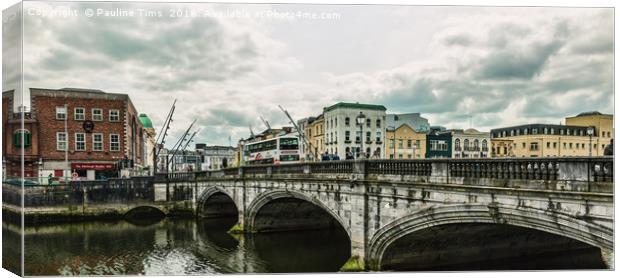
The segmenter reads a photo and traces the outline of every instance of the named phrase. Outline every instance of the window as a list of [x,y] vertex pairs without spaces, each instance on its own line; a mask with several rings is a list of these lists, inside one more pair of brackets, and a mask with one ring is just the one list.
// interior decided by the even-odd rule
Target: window
[[534,142],[530,143],[530,151],[538,151],[538,144],[537,142]]
[[579,136],[583,136],[583,130],[580,130],[579,132]]
[[77,120],[85,120],[85,109],[80,107],[78,107],[74,109],[74,119]]
[[557,148],[557,142],[553,142],[553,147],[554,149]]
[[502,137],[506,137],[506,131],[503,131],[502,133]]
[[421,144],[420,140],[416,140],[415,147],[416,149],[420,149],[420,142]]
[[345,119],[345,125],[348,126],[350,125],[350,119],[351,118],[347,117]]
[[532,134],[537,135],[538,133],[538,129],[537,128],[533,128],[532,130]]
[[403,158],[403,154],[399,154],[398,156],[400,160],[401,159]]
[[548,129],[546,126],[543,131],[545,133],[543,134],[548,134]]
[[110,134],[110,151],[120,151],[120,138],[118,134]]
[[466,139],[464,141],[464,151],[469,151],[469,141],[470,140]]
[[572,149],[573,147],[573,143],[569,143],[569,149]]
[[550,148],[551,146],[551,142],[547,142],[546,147],[546,148]]
[[561,129],[560,131],[560,135],[564,135],[565,134],[565,130]]
[[480,149],[479,143],[478,139],[475,139],[474,142],[474,151],[479,151]]
[[359,142],[363,139],[361,139],[362,135],[362,131],[356,131],[356,142],[360,143]]
[[582,143],[581,147],[583,148],[581,149],[585,149],[585,143]]
[[67,110],[65,106],[57,106],[56,109],[56,119],[61,120],[65,120],[66,118]]
[[92,133],[93,146],[93,150],[96,151],[103,151],[104,147],[103,146],[103,134],[99,133],[94,133],[93,135]]
[[553,136],[554,132],[554,128],[551,128],[550,130],[550,134],[552,134]]
[[337,118],[335,118],[334,121],[334,127],[337,127]]
[[92,120],[95,121],[102,121],[103,119],[103,113],[102,109],[98,108],[93,108],[92,111]]
[[392,154],[390,154],[390,159],[394,159],[394,155]]
[[412,140],[407,140],[407,148],[412,148]]
[[378,143],[382,141],[382,133],[379,131],[377,131],[376,134],[376,142]]
[[522,144],[523,149],[524,148],[526,148],[526,144],[524,141]]
[[514,136],[515,132],[516,131],[512,130],[510,132],[510,136]]
[[563,143],[563,148],[566,149],[566,142]]
[[85,151],[86,149],[85,133],[75,133],[75,150],[78,151]]
[[487,140],[483,140],[482,143],[482,151],[487,152],[488,150],[488,145]]
[[528,130],[529,129],[525,128],[523,134],[526,135],[528,134]]
[[57,132],[56,135],[57,150],[62,151],[68,150],[67,149],[67,134],[64,132]]
[[366,132],[366,142],[371,142],[371,132]]
[[390,148],[394,148],[395,142],[395,140],[394,139],[390,139]]
[[516,136],[519,136],[520,135],[520,131],[518,128],[516,131]]
[[399,139],[398,142],[398,146],[399,148],[403,148],[403,139]]
[[382,120],[378,119],[376,121],[376,127],[379,128],[381,127],[381,121]]
[[[15,147],[19,148],[23,146],[25,148],[30,146],[31,144],[31,135],[30,131],[26,130],[18,130],[14,132],[13,143]],[[23,145],[22,142],[22,135],[23,137]]]
[[345,131],[345,142],[350,142],[350,131],[346,130],[348,131]]
[[460,139],[457,138],[455,141],[455,148],[454,146],[455,151],[460,151],[461,149],[460,143]]
[[110,111],[109,109],[109,121],[112,122],[119,122],[120,120],[120,114],[119,110],[115,109],[111,109]]
[[371,127],[371,119],[366,119],[366,125],[367,127]]

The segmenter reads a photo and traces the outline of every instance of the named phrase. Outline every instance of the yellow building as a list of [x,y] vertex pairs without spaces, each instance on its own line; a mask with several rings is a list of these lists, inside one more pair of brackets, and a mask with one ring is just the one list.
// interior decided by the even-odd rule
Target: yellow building
[[613,116],[596,112],[586,112],[573,117],[566,118],[566,125],[532,124],[517,126],[495,129],[491,130],[493,153],[495,157],[502,157],[506,156],[517,157],[553,157],[576,156],[602,156],[605,148],[613,137]]
[[321,114],[304,128],[304,131],[307,137],[310,141],[311,148],[313,148],[312,153],[317,154],[316,159],[320,160],[321,156],[325,151],[326,147],[325,146],[324,132],[325,134],[324,118],[323,114]]
[[387,128],[386,135],[384,142],[386,142],[386,156],[390,159],[403,159],[424,158],[426,153],[426,132],[417,132],[407,124],[403,124],[394,130]]

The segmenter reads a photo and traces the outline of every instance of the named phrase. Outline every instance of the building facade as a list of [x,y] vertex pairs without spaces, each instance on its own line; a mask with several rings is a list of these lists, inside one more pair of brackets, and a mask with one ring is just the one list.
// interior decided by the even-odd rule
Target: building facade
[[491,138],[489,132],[483,132],[473,129],[468,129],[464,130],[450,130],[452,139],[452,158],[483,158],[490,157]]
[[[576,156],[602,156],[605,147],[613,137],[613,133],[605,131],[599,130],[594,126],[562,125],[536,124],[525,125],[495,129],[491,131],[493,139],[509,140],[512,145],[512,156],[517,157],[553,157]],[[589,127],[592,131],[592,137],[588,133]]]
[[[145,162],[145,132],[136,110],[128,95],[108,93],[98,90],[64,88],[59,90],[30,88],[30,112],[22,114],[28,119],[29,126],[27,130],[17,131],[31,134],[28,141],[23,143],[25,152],[33,163],[26,175],[41,178],[58,177],[91,180],[122,176],[149,174],[144,172]],[[20,141],[13,140],[12,136],[7,136],[5,158],[12,160],[11,156],[16,154],[7,146],[18,146]],[[11,121],[16,119],[11,106],[2,116],[7,118],[7,131],[15,132]],[[12,92],[4,92],[3,103],[6,95],[7,101],[12,98]]]
[[431,129],[431,131],[427,134],[426,145],[426,158],[452,158],[452,132],[448,131],[443,131]]
[[[341,102],[325,108],[323,113],[325,124],[325,152],[331,155],[336,155],[343,159],[347,157],[347,153],[353,154],[354,157],[381,158],[385,158],[385,153],[384,142],[386,126],[386,108],[382,105],[378,105]],[[364,124],[357,124],[358,117],[363,117]]]
[[419,113],[406,113],[402,114],[386,114],[386,127],[389,129],[396,129],[402,125],[406,124],[414,130],[418,132],[426,132],[430,131],[430,127],[428,119],[421,117]]
[[234,166],[235,154],[236,148],[231,146],[206,146],[206,144],[196,144],[196,152],[200,155],[201,165],[200,170],[205,171],[214,170],[218,170]]
[[385,142],[387,142],[386,147],[386,156],[390,159],[411,159],[426,158],[426,139],[427,135],[426,132],[421,132],[415,131],[412,127],[407,124],[402,124],[394,130],[388,126],[386,133]]
[[306,132],[307,135],[310,140],[310,144],[314,154],[316,154],[315,160],[319,160],[322,154],[325,153],[325,122],[323,114],[317,116],[310,124],[309,122]]
[[141,123],[143,127],[144,133],[144,150],[143,155],[144,155],[143,159],[148,171],[149,175],[154,175],[155,163],[156,141],[155,143],[156,137],[156,132],[150,119],[147,114],[140,114],[139,117]]
[[513,141],[509,139],[501,138],[491,138],[491,157],[513,157],[515,156],[513,150],[512,151],[513,145]]

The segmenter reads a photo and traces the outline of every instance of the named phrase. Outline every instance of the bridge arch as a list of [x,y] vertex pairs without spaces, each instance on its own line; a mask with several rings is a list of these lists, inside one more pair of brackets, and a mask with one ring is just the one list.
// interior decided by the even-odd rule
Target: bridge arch
[[344,221],[341,216],[328,206],[318,199],[302,192],[288,189],[275,189],[259,194],[250,204],[246,209],[245,217],[246,221],[245,226],[246,230],[252,232],[257,232],[256,219],[259,212],[263,207],[274,200],[288,198],[296,199],[310,203],[314,205],[331,216],[342,228],[346,232],[347,236],[351,237],[350,228],[347,222]]
[[433,207],[427,208],[396,220],[376,231],[370,240],[367,256],[370,269],[381,270],[383,258],[389,246],[400,238],[431,227],[449,224],[503,224],[536,230],[572,239],[601,249],[603,253],[609,250],[613,250],[613,231],[606,227],[589,222],[558,212],[550,212],[538,210],[522,209],[497,205],[477,205],[459,204]]
[[234,198],[225,190],[219,186],[210,186],[201,193],[196,202],[196,213],[198,216],[209,217],[236,216],[238,217],[239,211],[239,207]]
[[155,205],[137,205],[139,206],[132,207],[123,213],[123,218],[127,221],[134,224],[139,225],[147,225],[152,224],[158,222],[165,217],[168,213],[166,209]]

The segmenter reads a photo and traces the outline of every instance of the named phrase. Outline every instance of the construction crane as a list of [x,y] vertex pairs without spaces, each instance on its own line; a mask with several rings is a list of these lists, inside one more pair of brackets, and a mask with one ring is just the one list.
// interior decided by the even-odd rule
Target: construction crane
[[[153,155],[153,160],[154,166],[153,171],[154,175],[157,171],[157,162],[160,152],[164,145],[168,130],[170,129],[170,124],[173,120],[172,117],[174,113],[176,105],[176,99],[174,99],[173,103],[159,133],[158,133],[155,144],[154,149],[151,151]],[[160,141],[161,138],[161,143]]]
[[[189,127],[187,129],[180,138],[175,144],[172,149],[174,150],[171,158],[167,161],[166,165],[166,169],[170,168],[168,167],[171,159],[174,167],[174,160],[176,154],[181,146],[183,145],[183,143],[186,139],[186,138],[194,124],[195,124],[196,120],[193,120]],[[172,169],[174,172],[174,168]]]
[[297,124],[295,122],[290,115],[282,106],[278,105],[278,106],[283,112],[289,120],[290,122],[299,133],[305,145],[307,144],[309,146],[310,150],[313,150],[315,150],[315,152],[313,155],[312,151],[310,153],[310,155],[313,156],[313,160],[314,159],[318,158],[318,154],[316,154],[316,151],[314,148],[307,138],[303,130],[299,128]]
[[259,116],[260,118],[267,128],[268,131],[272,130],[271,129],[270,124],[261,116]]

